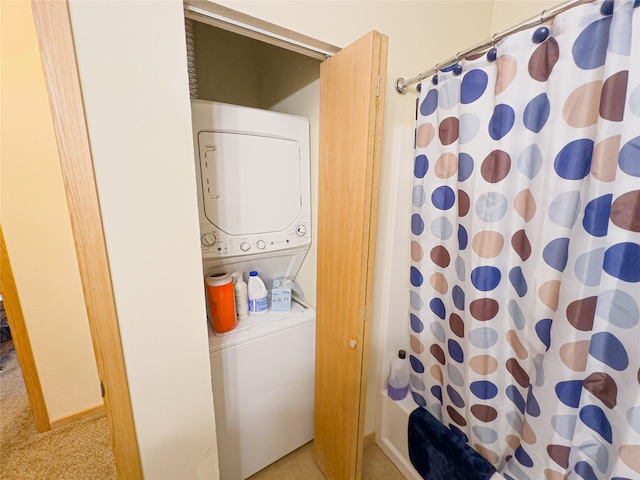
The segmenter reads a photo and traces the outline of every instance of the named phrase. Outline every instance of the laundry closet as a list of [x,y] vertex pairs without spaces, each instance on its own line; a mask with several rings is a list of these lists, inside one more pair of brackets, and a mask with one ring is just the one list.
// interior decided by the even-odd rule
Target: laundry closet
[[[319,60],[188,18],[186,22],[193,132],[203,266],[207,287],[210,356],[221,478],[240,480],[246,478],[311,440],[313,436],[315,344],[315,252],[310,253],[313,237],[311,189],[317,181],[311,174],[311,158],[317,163],[317,125],[319,90]],[[249,315],[229,319],[229,305],[235,304],[238,315],[246,298],[234,297],[231,276],[240,283],[260,280],[269,296],[266,311],[256,312],[249,300]],[[276,285],[286,283],[287,288],[276,291]]]

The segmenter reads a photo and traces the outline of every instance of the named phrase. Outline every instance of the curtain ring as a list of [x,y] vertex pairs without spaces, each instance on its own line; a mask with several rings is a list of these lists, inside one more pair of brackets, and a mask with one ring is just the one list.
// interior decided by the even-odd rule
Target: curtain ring
[[546,21],[545,16],[546,9],[542,11],[540,17],[540,24],[544,23]]
[[492,47],[495,48],[496,48],[496,39],[497,33],[494,33],[492,36]]

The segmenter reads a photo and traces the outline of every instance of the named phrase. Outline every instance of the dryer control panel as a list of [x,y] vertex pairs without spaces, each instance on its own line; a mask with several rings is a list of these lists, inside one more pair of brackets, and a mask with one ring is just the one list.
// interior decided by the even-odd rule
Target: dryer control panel
[[282,232],[240,236],[228,234],[214,227],[211,223],[201,224],[201,247],[203,258],[212,258],[238,256],[244,254],[251,254],[276,251],[302,246],[309,245],[311,241],[311,233],[310,218],[300,218],[298,223]]

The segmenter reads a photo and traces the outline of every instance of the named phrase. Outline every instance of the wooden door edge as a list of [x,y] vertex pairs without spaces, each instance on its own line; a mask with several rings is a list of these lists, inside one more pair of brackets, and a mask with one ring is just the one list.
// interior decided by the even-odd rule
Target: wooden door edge
[[76,252],[98,372],[104,387],[104,403],[111,435],[113,453],[119,479],[139,479],[143,477],[117,316],[93,166],[71,25],[68,1],[52,1],[32,0],[31,5],[53,120]]
[[3,297],[4,304],[17,358],[20,365],[29,402],[37,433],[42,433],[50,430],[51,426],[38,373],[18,293],[2,228],[0,224],[0,291]]
[[376,31],[373,31],[375,45],[373,55],[377,55],[378,71],[379,82],[377,86],[378,92],[375,102],[373,115],[375,120],[371,176],[370,207],[368,230],[369,234],[365,267],[367,272],[365,291],[365,299],[366,313],[364,322],[361,383],[360,388],[359,427],[360,431],[357,438],[363,442],[357,449],[356,471],[355,479],[360,479],[362,471],[362,457],[366,440],[364,433],[368,379],[369,349],[371,330],[371,320],[373,316],[373,290],[376,255],[378,217],[379,203],[379,192],[381,169],[384,123],[384,114],[386,98],[386,85],[388,50],[388,37]]

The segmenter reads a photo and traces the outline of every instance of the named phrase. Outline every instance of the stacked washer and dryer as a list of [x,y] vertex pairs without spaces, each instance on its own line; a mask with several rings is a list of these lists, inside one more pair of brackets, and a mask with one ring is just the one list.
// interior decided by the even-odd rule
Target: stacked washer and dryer
[[[295,279],[311,243],[310,194],[309,125],[305,118],[252,108],[192,99],[192,116],[204,274],[242,272],[246,282],[250,271],[256,270],[270,291],[274,279],[284,278]],[[315,369],[315,310],[300,300],[293,299],[290,312],[272,311],[243,320],[231,332],[216,334],[209,325],[209,341],[220,470],[222,480],[241,480],[246,478],[311,440],[313,436],[314,373]]]

